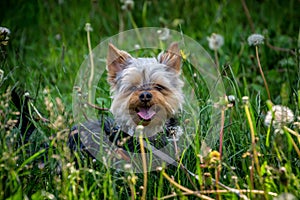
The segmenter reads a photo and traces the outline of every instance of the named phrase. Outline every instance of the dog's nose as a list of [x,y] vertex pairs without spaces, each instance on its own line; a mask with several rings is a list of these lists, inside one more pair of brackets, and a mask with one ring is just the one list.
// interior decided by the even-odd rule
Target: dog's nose
[[152,97],[152,94],[149,92],[145,91],[143,92],[139,95],[139,97],[140,101],[144,103],[146,103],[150,101],[151,101]]

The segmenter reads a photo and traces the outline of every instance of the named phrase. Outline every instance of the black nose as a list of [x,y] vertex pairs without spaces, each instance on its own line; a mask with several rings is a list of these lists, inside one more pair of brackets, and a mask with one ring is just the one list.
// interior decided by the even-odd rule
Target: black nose
[[150,101],[151,101],[152,97],[152,94],[149,92],[145,91],[143,92],[139,95],[139,97],[140,101],[144,103],[146,103]]

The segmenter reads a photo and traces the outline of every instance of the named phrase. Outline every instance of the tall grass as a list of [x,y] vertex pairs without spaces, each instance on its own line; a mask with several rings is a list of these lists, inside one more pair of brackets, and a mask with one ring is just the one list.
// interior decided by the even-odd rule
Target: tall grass
[[[0,1],[0,26],[8,27],[11,31],[8,45],[1,45],[0,67],[4,74],[0,84],[0,199],[139,199],[143,197],[150,199],[184,198],[225,199],[238,199],[238,190],[242,198],[286,199],[281,195],[292,195],[300,199],[299,114],[299,66],[299,17],[300,4],[297,0],[285,1],[242,2],[226,1],[195,2],[191,1],[134,1],[134,7],[122,10],[122,3],[118,1],[81,1],[75,2],[65,1],[14,1]],[[88,43],[84,28],[86,23],[90,23],[94,31],[89,32],[91,46],[95,47],[100,41],[123,30],[145,26],[166,27],[180,31],[196,40],[205,47],[212,57],[217,57],[220,70],[227,94],[235,97],[224,105],[230,104],[224,112],[224,127],[221,132],[223,140],[214,146],[206,146],[202,142],[203,138],[209,134],[208,115],[210,111],[209,94],[200,76],[194,76],[192,69],[185,62],[183,71],[191,85],[197,86],[194,92],[201,108],[199,127],[195,127],[195,141],[181,156],[181,162],[199,177],[189,179],[184,171],[179,168],[162,166],[159,171],[146,174],[136,174],[132,172],[122,172],[110,168],[110,160],[99,162],[79,152],[71,153],[66,144],[68,132],[73,123],[72,114],[72,86],[81,63],[89,54]],[[272,104],[288,106],[295,115],[294,121],[285,125],[278,131],[271,125],[266,127],[264,120],[269,109],[266,103],[267,99],[272,99]],[[255,49],[247,44],[247,38],[254,30],[265,36],[265,43],[259,47],[259,57],[264,75],[264,80],[257,66]],[[217,52],[209,50],[207,39],[213,32],[223,35],[225,43]],[[187,126],[198,119],[184,119]],[[251,17],[243,15],[246,5]],[[242,96],[248,96],[247,104],[243,104]],[[216,185],[214,179],[227,187]],[[268,82],[268,93],[263,83]],[[104,90],[108,88],[107,83],[103,82]]]

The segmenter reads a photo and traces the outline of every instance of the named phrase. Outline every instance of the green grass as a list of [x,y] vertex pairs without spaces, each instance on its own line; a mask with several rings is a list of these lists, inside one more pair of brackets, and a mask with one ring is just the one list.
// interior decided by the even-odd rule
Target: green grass
[[[200,153],[201,141],[209,132],[207,115],[210,111],[206,87],[197,87],[196,92],[199,102],[201,110],[199,127],[191,127],[197,129],[194,142],[183,156],[182,160],[188,169],[200,175],[201,181],[192,178],[192,184],[181,169],[168,168],[163,171],[181,185],[194,191],[206,191],[215,189],[214,183],[210,183],[210,177],[215,178],[220,163],[222,167],[220,181],[224,184],[235,189],[249,189],[266,192],[263,194],[245,193],[248,198],[273,199],[267,192],[278,194],[289,193],[300,199],[300,158],[297,150],[300,146],[299,139],[286,130],[281,134],[275,134],[273,127],[269,130],[264,124],[264,118],[268,110],[266,102],[268,98],[255,57],[255,48],[248,45],[247,37],[252,34],[250,23],[244,13],[241,1],[224,0],[220,1],[136,1],[132,12],[122,11],[119,1],[38,1],[0,1],[0,26],[5,26],[11,30],[8,46],[1,46],[0,68],[5,73],[0,85],[0,199],[121,199],[142,198],[143,174],[125,173],[112,169],[100,162],[94,162],[88,157],[75,165],[74,158],[66,145],[68,130],[73,125],[72,106],[72,92],[77,70],[88,53],[85,25],[88,21],[92,26],[91,39],[92,47],[96,47],[99,42],[121,31],[143,26],[164,27],[180,31],[196,40],[214,57],[214,52],[208,48],[207,37],[214,33],[224,35],[225,45],[218,51],[219,67],[226,90],[227,95],[235,95],[235,101],[233,107],[226,107],[225,114],[222,161],[213,162],[213,154]],[[272,104],[288,106],[295,113],[295,123],[288,124],[288,128],[293,129],[298,135],[300,130],[298,119],[300,109],[299,64],[300,37],[299,32],[300,4],[297,0],[277,1],[266,0],[258,2],[246,1],[256,32],[265,36],[265,44],[259,46],[260,61],[270,89]],[[21,116],[9,95],[15,86],[29,92],[31,99],[23,102],[30,104],[31,122],[37,127],[31,135],[28,144],[21,132],[21,127],[16,120]],[[148,176],[147,199],[161,198],[174,193],[181,199],[197,197],[185,193],[165,178],[163,172],[150,172]],[[258,171],[253,159],[250,128],[242,99],[243,95],[249,97],[250,118],[253,124],[260,171]],[[230,192],[225,194],[221,193],[222,199],[239,199],[236,195]],[[185,68],[184,73],[191,82],[201,85],[203,80],[192,79]],[[217,198],[219,194],[213,190],[212,194],[204,194],[212,198]],[[228,104],[221,101],[220,110]],[[204,157],[205,162],[201,164],[199,155]],[[212,149],[218,151],[219,147],[217,143]],[[41,119],[35,108],[46,119]],[[107,83],[102,83],[106,85],[103,90],[107,93]],[[107,105],[110,101],[105,97]],[[270,130],[269,139],[266,135]]]

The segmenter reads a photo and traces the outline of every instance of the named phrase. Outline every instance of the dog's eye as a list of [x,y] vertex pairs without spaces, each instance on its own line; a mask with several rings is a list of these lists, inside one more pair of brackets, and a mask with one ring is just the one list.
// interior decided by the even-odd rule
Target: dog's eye
[[165,89],[165,87],[161,85],[155,85],[155,87],[154,88],[159,91],[161,91]]
[[133,86],[129,88],[130,91],[134,91],[138,88],[135,86]]

